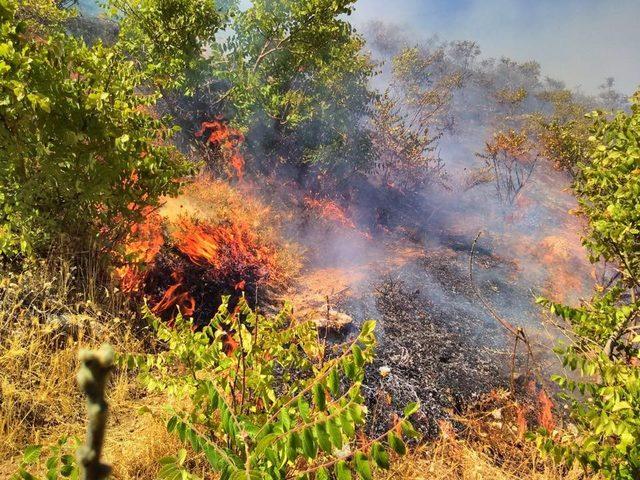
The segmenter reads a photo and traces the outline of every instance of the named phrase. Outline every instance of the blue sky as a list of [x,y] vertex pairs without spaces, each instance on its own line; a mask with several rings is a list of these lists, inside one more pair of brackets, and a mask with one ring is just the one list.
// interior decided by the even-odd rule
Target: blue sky
[[571,87],[580,86],[584,92],[593,93],[606,76],[614,76],[619,89],[630,94],[640,86],[640,0],[400,0],[357,0],[354,24],[361,25],[373,19],[397,23],[403,28],[409,27],[418,36],[429,36],[437,33],[443,40],[470,39],[478,42],[485,56],[508,56],[520,61],[536,60],[541,63],[544,74],[563,80]]

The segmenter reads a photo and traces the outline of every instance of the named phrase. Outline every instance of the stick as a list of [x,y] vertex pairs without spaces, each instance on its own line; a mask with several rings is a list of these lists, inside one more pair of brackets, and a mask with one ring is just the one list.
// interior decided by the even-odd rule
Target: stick
[[102,480],[107,478],[111,470],[110,466],[100,462],[100,458],[104,441],[107,419],[107,411],[108,407],[105,398],[105,387],[109,374],[113,367],[114,352],[110,345],[103,345],[99,351],[82,350],[79,354],[81,365],[77,377],[78,385],[87,397],[87,407],[89,419],[87,429],[86,442],[77,452],[78,463],[81,467],[81,480]]
[[515,326],[505,319],[502,318],[488,301],[484,297],[479,287],[473,282],[473,259],[477,242],[483,231],[479,231],[472,244],[469,261],[469,277],[471,285],[482,304],[495,320],[518,340],[522,341],[526,347],[528,354],[532,361],[534,366],[533,370],[542,386],[546,386],[546,382],[543,374],[536,361],[531,344],[523,328]]

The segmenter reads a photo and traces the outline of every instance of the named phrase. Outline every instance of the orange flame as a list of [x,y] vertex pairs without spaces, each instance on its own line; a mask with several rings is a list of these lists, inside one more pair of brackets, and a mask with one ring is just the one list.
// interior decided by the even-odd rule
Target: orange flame
[[194,221],[183,217],[177,224],[177,229],[173,234],[174,243],[178,250],[187,256],[192,263],[208,270],[208,275],[215,280],[224,280],[237,288],[243,288],[247,280],[258,281],[270,275],[274,275],[276,269],[275,252],[271,247],[261,244],[256,235],[248,225],[237,221],[216,225]]
[[151,310],[154,314],[161,314],[167,311],[174,310],[176,306],[177,306],[181,314],[187,317],[192,316],[195,311],[196,302],[195,301],[188,291],[185,291],[182,276],[179,272],[172,272],[172,278],[176,283],[170,286],[165,292],[160,300]]
[[134,293],[140,291],[146,276],[146,268],[153,264],[164,243],[164,239],[162,229],[162,218],[157,212],[153,211],[151,207],[147,207],[145,218],[143,222],[133,225],[125,242],[124,253],[126,263],[122,266],[116,269],[116,275],[120,280],[120,286],[123,291],[127,293]]
[[327,220],[332,221],[341,225],[352,229],[356,229],[356,226],[352,220],[348,217],[346,213],[338,204],[331,200],[327,199],[316,199],[309,197],[304,197],[304,203],[306,207],[315,211],[322,217]]
[[243,180],[244,174],[245,162],[244,158],[240,152],[240,147],[244,140],[244,135],[238,130],[231,127],[220,118],[210,122],[203,122],[200,129],[195,134],[196,137],[202,137],[208,129],[210,132],[206,140],[207,143],[219,149],[224,159],[228,161],[239,181]]
[[539,409],[538,416],[538,420],[541,426],[551,433],[555,427],[555,421],[552,410],[554,406],[553,402],[544,389],[541,389],[537,397]]

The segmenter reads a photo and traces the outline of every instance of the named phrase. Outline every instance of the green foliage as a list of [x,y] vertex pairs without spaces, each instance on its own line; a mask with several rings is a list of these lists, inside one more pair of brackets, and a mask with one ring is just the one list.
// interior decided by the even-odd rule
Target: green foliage
[[[226,297],[211,323],[196,331],[191,322],[178,315],[172,328],[146,312],[159,339],[166,345],[167,349],[155,355],[123,356],[121,362],[139,370],[141,379],[150,391],[166,391],[175,401],[167,407],[170,416],[166,428],[180,437],[193,454],[203,454],[212,470],[220,473],[222,479],[243,479],[328,478],[332,470],[338,478],[352,478],[352,471],[364,479],[371,478],[373,467],[389,468],[389,453],[383,442],[386,438],[393,451],[403,454],[405,447],[400,431],[408,438],[416,435],[407,418],[417,411],[418,405],[408,405],[403,419],[394,427],[397,431],[372,440],[356,440],[357,433],[365,424],[367,412],[361,392],[365,366],[373,360],[375,322],[366,322],[358,336],[349,343],[327,348],[319,340],[315,325],[310,322],[297,323],[289,306],[273,317],[264,317],[251,310],[243,298],[232,312]],[[188,471],[185,450],[175,456],[163,459],[162,478],[194,478]]]
[[366,136],[358,126],[367,112],[372,96],[368,84],[373,68],[370,59],[361,52],[365,40],[354,33],[346,18],[352,11],[354,0],[284,0],[270,1],[258,0],[242,11],[233,9],[227,28],[230,35],[213,48],[210,61],[213,77],[224,81],[227,87],[220,90],[214,102],[224,103],[233,114],[235,123],[245,129],[253,129],[257,134],[248,138],[249,142],[258,143],[262,151],[272,152],[282,147],[290,152],[289,156],[301,161],[329,166],[341,158],[350,160],[356,165],[365,158]]
[[157,204],[159,196],[175,194],[180,186],[179,179],[190,171],[182,158],[168,142],[173,130],[151,113],[158,95],[141,93],[144,77],[118,50],[98,44],[90,48],[81,42],[53,29],[48,37],[36,41],[27,25],[16,18],[15,4],[10,0],[1,0],[0,11],[0,154],[0,252],[9,254],[47,251],[51,242],[62,236],[81,249],[91,242],[102,244],[113,241],[125,232],[132,221],[136,221],[144,207]]
[[539,135],[541,146],[542,154],[547,158],[554,162],[558,168],[573,173],[578,163],[585,161],[588,149],[588,140],[579,122],[571,121],[563,124],[556,120],[541,123],[542,130]]
[[47,0],[20,0],[18,3],[17,17],[28,24],[29,28],[39,33],[45,33],[48,27],[53,25],[58,26],[63,22],[75,16],[75,11],[70,9],[65,8],[65,1]]
[[590,231],[585,240],[585,245],[590,251],[593,259],[602,258],[616,263],[620,268],[620,274],[625,285],[640,286],[640,174],[640,91],[632,98],[631,115],[621,111],[611,120],[599,113],[592,114],[595,123],[594,134],[590,139],[593,143],[593,151],[591,155],[591,163],[583,166],[580,179],[575,188],[580,200],[581,209],[589,221]]
[[554,377],[569,405],[575,428],[561,435],[546,433],[537,438],[539,446],[556,457],[570,462],[577,461],[609,478],[630,479],[640,478],[640,360],[639,337],[640,302],[638,298],[640,271],[640,95],[636,94],[632,102],[631,115],[621,112],[611,119],[594,112],[593,145],[589,163],[582,165],[575,187],[581,208],[589,223],[589,230],[584,242],[594,262],[603,259],[616,267],[609,288],[604,288],[588,303],[578,308],[552,303],[542,298],[540,302],[571,325],[576,340],[571,346],[558,348],[565,366],[579,375]]
[[586,162],[589,154],[589,137],[592,124],[591,120],[587,115],[589,109],[584,100],[577,98],[575,94],[563,88],[557,88],[540,92],[536,97],[541,101],[551,106],[550,114],[537,113],[530,116],[528,123],[529,128],[536,134],[542,155],[554,162],[557,168],[567,171],[574,175],[577,171],[578,164]]
[[120,19],[119,47],[135,60],[150,79],[162,88],[192,87],[195,80],[187,77],[197,71],[204,61],[203,50],[215,41],[215,35],[223,23],[223,13],[214,0],[108,0],[112,15]]
[[441,165],[436,151],[438,136],[432,136],[429,127],[415,129],[409,126],[410,122],[409,115],[402,113],[402,108],[397,100],[391,98],[390,93],[386,92],[375,104],[375,113],[372,119],[372,141],[375,153],[374,172],[380,179],[383,185],[393,185],[397,188],[404,190],[415,191],[429,182],[437,175]]
[[[23,454],[18,470],[11,478],[11,480],[39,480],[43,478],[47,480],[60,480],[64,479],[77,480],[79,477],[79,468],[73,453],[76,448],[80,446],[80,440],[76,438],[65,438],[60,439],[54,446],[45,449],[40,445],[33,445],[26,448]],[[39,471],[44,470],[45,474],[44,477],[31,473],[35,467]],[[47,455],[43,465],[38,465],[41,461],[43,455]]]

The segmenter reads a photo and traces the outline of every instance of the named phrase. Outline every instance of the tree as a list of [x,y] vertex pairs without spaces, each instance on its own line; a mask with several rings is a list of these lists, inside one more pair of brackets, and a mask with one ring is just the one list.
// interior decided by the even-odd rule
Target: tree
[[401,106],[389,96],[387,91],[375,104],[375,112],[372,119],[372,140],[375,157],[373,174],[379,178],[382,184],[392,186],[407,191],[414,191],[427,184],[440,174],[441,162],[435,150],[440,136],[432,136],[428,125],[420,129],[413,129],[408,118],[409,114],[403,114]]
[[0,63],[0,200],[2,207],[0,218],[0,253],[43,253],[50,249],[50,243],[64,238],[80,252],[95,242],[101,247],[109,247],[128,230],[130,223],[139,219],[146,207],[156,205],[161,195],[176,194],[182,179],[191,170],[168,140],[174,130],[164,120],[156,118],[152,111],[158,95],[141,93],[145,76],[116,49],[97,44],[90,48],[53,27],[44,38],[16,16],[16,4],[11,0],[0,2],[0,49],[2,56]]
[[346,18],[353,10],[354,0],[278,0],[274,1],[256,0],[245,10],[236,10],[229,16],[228,37],[213,49],[210,60],[212,78],[217,82],[222,80],[225,85],[213,92],[212,102],[228,112],[233,122],[248,132],[247,141],[250,148],[273,157],[283,152],[298,165],[314,163],[326,168],[334,167],[342,158],[355,162],[368,158],[363,153],[368,141],[359,126],[367,113],[372,97],[368,84],[373,68],[369,58],[361,52],[365,40],[356,35]]
[[538,438],[539,445],[545,450],[571,462],[577,460],[586,467],[602,473],[608,478],[631,479],[640,477],[640,351],[639,347],[640,291],[640,91],[632,99],[631,114],[620,112],[611,120],[603,113],[592,113],[594,124],[591,139],[592,145],[589,163],[581,164],[575,187],[581,210],[588,221],[589,229],[584,241],[593,262],[603,260],[615,268],[610,279],[589,302],[577,308],[553,303],[542,298],[540,302],[571,325],[575,339],[573,344],[559,349],[566,366],[578,372],[578,377],[564,376],[555,377],[569,403],[572,418],[577,428],[575,433],[560,437],[548,434]]
[[190,92],[200,79],[195,74],[199,73],[204,64],[203,52],[215,43],[215,35],[224,24],[224,19],[227,11],[219,7],[214,0],[109,0],[108,4],[113,16],[119,20],[120,30],[118,47],[138,64],[138,69],[145,72],[151,82],[160,87],[166,93],[172,89],[185,89]]

